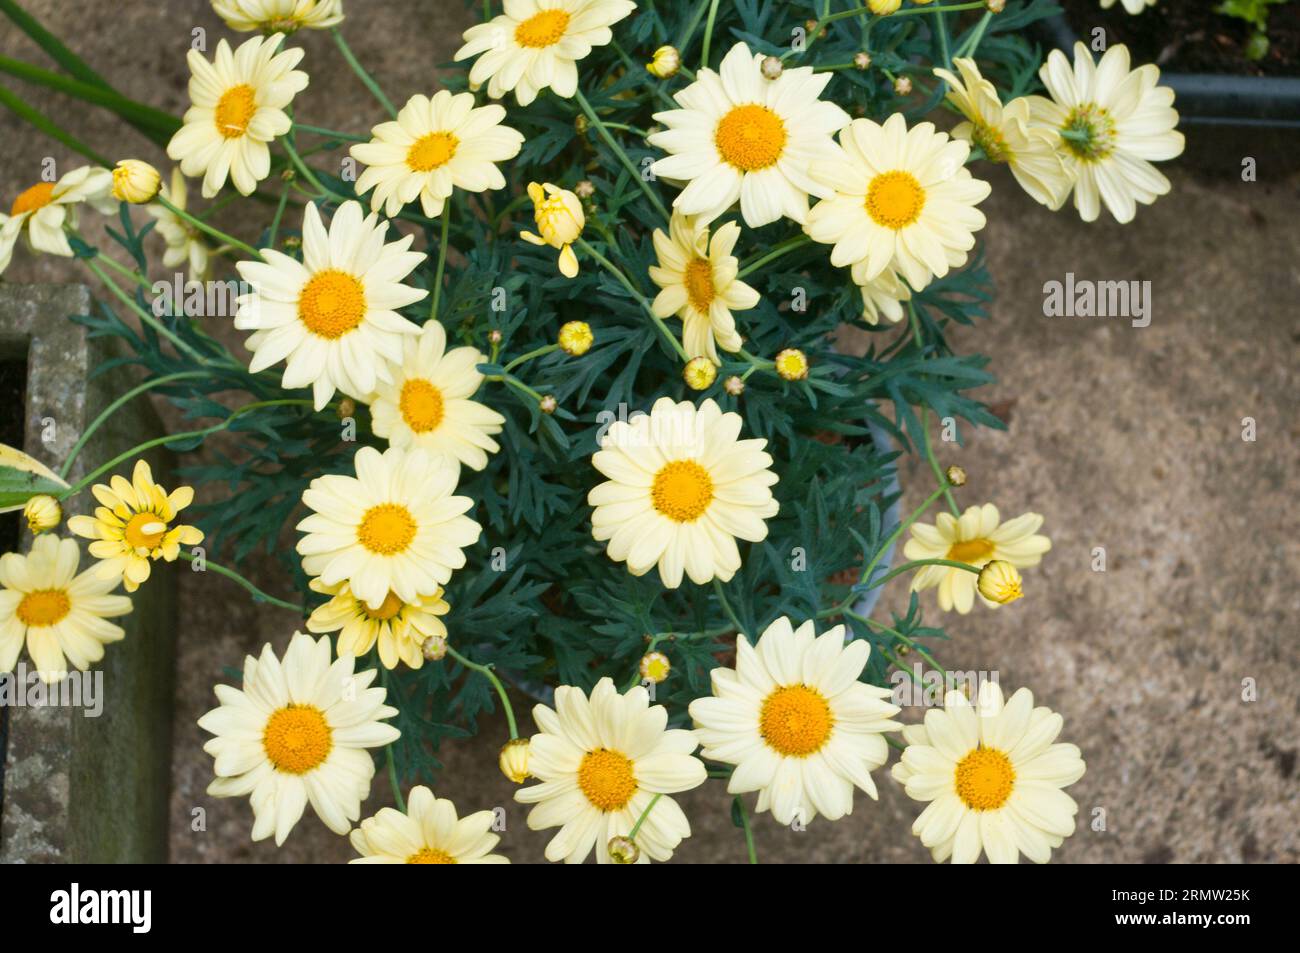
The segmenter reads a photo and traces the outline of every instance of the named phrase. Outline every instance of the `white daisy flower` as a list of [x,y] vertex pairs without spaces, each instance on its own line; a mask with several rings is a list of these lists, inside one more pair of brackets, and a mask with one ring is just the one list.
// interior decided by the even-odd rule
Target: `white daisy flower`
[[974,142],[992,162],[1007,163],[1017,181],[1033,199],[1054,210],[1059,209],[1067,198],[1073,183],[1057,152],[1058,138],[1048,130],[1030,127],[1029,99],[1020,97],[1003,106],[995,86],[982,76],[973,58],[957,58],[952,62],[960,74],[960,79],[946,69],[935,69],[933,73],[950,85],[947,99],[967,120],[952,131],[954,138]]
[[281,662],[268,643],[258,659],[246,656],[241,688],[218,684],[213,688],[221,704],[198,719],[198,726],[216,736],[205,743],[204,750],[215,758],[215,777],[206,792],[213,797],[249,796],[255,817],[251,838],[257,842],[273,835],[277,846],[283,843],[309,802],[317,816],[334,832],[345,836],[360,816],[360,803],[369,796],[375,765],[366,749],[388,745],[401,736],[397,729],[380,721],[399,713],[385,703],[386,689],[368,687],[378,673],[374,668],[354,674],[354,657],[344,655],[331,663],[330,638],[315,639],[296,631]]
[[893,266],[915,291],[964,262],[975,241],[973,233],[985,225],[985,217],[975,206],[991,193],[988,183],[973,178],[964,166],[970,152],[968,142],[953,140],[926,121],[908,129],[901,113],[895,113],[882,125],[867,119],[854,120],[838,137],[845,158],[813,165],[812,174],[834,193],[811,210],[805,230],[816,241],[834,245],[830,259],[835,266],[857,265],[853,280],[862,286]]
[[464,44],[454,55],[455,62],[478,56],[468,76],[473,87],[486,82],[488,95],[497,100],[512,89],[520,106],[529,105],[542,89],[550,88],[563,99],[574,96],[579,78],[575,61],[585,58],[593,47],[609,44],[612,38],[611,26],[631,14],[637,7],[631,0],[505,0],[503,14],[486,23],[475,25],[463,33]]
[[314,203],[306,206],[303,225],[302,263],[274,249],[262,249],[263,262],[247,261],[236,264],[239,275],[253,287],[254,293],[239,296],[234,327],[254,331],[245,344],[253,353],[249,372],[255,373],[285,360],[282,384],[287,390],[312,385],[316,410],[324,408],[337,390],[362,401],[381,384],[391,380],[389,365],[403,362],[403,337],[419,334],[419,327],[401,316],[397,310],[425,298],[429,292],[403,284],[403,279],[425,259],[424,253],[409,251],[414,235],[385,244],[389,223],[372,214],[364,219],[360,203],[344,202],[326,230]]
[[593,466],[610,479],[589,491],[588,502],[595,508],[592,516],[593,538],[608,542],[607,553],[615,562],[626,562],[630,572],[639,577],[657,565],[664,586],[677,589],[685,572],[696,584],[730,580],[742,564],[735,538],[757,543],[767,537],[766,520],[776,515],[780,506],[769,489],[778,482],[764,439],[739,440],[743,419],[735,412],[724,413],[713,399],[705,399],[698,409],[689,402],[676,403],[664,396],[655,403],[650,414],[635,414],[631,420],[613,422],[592,459]]
[[459,471],[453,465],[420,449],[391,448],[381,453],[373,447],[362,447],[354,457],[356,477],[332,474],[315,478],[303,495],[303,503],[314,512],[295,527],[307,534],[297,545],[306,574],[320,577],[322,585],[334,586],[347,580],[353,594],[372,610],[381,610],[391,593],[406,603],[418,604],[424,595],[436,592],[467,561],[462,550],[476,542],[482,532],[479,524],[464,514],[475,505],[471,498],[453,495]]
[[203,175],[202,197],[214,197],[229,178],[240,193],[249,196],[270,173],[270,142],[289,131],[292,124],[287,111],[293,97],[308,86],[308,74],[294,69],[304,54],[297,47],[277,52],[284,35],[250,38],[233,51],[225,39],[220,40],[212,64],[194,49],[187,54],[191,75],[188,89],[192,104],[183,117],[183,124],[168,143],[167,153],[188,177]]
[[132,612],[132,601],[125,595],[111,593],[120,580],[102,576],[92,568],[77,574],[80,554],[76,541],[44,533],[36,538],[28,555],[10,552],[0,556],[0,673],[12,672],[24,642],[42,681],[48,683],[63,680],[70,664],[82,672],[104,657],[104,645],[123,639],[124,629],[106,620]]
[[385,807],[374,816],[363,821],[350,835],[351,844],[361,856],[349,862],[353,864],[507,864],[508,858],[491,852],[500,839],[492,830],[497,815],[488,809],[460,819],[451,800],[438,798],[426,786],[416,786],[411,790],[405,813]]
[[[196,281],[206,281],[210,272],[210,258],[211,252],[202,232],[196,227],[167,208],[157,203],[150,203],[145,209],[157,222],[155,230],[163,239],[165,244],[162,261],[165,267],[174,268],[185,264],[188,268],[188,279]],[[161,189],[161,195],[180,211],[187,211],[188,192],[185,178],[177,167],[172,173],[170,186],[164,184]]]
[[1064,53],[1054,49],[1038,74],[1052,97],[1028,96],[1031,121],[1054,132],[1059,138],[1059,150],[1067,170],[1074,178],[1074,205],[1085,222],[1097,220],[1102,202],[1120,224],[1134,219],[1138,203],[1149,205],[1172,188],[1167,178],[1150,163],[1178,157],[1184,149],[1184,135],[1176,130],[1179,116],[1173,107],[1174,90],[1159,85],[1160,69],[1148,63],[1131,72],[1128,49],[1120,43],[1110,47],[1096,65],[1085,44],[1075,44],[1073,71]]
[[542,783],[515,791],[517,802],[536,805],[526,819],[530,830],[561,828],[544,850],[547,860],[581,863],[595,848],[597,863],[610,863],[609,841],[627,836],[656,795],[662,795],[646,816],[635,840],[640,852],[639,862],[666,861],[691,830],[686,817],[671,795],[695,788],[706,780],[706,766],[692,755],[698,743],[688,729],[666,729],[668,711],[661,705],[650,706],[648,692],[638,685],[620,696],[609,677],[600,679],[589,697],[575,686],[559,686],[555,692],[555,710],[540,704],[532,710],[539,732],[532,737],[529,748],[529,772]]
[[[1131,15],[1135,15],[1141,13],[1149,6],[1154,6],[1158,0],[1120,0],[1125,10]],[[1114,6],[1117,0],[1101,0],[1100,4],[1102,9],[1109,9]]]
[[307,620],[306,627],[312,633],[340,632],[337,638],[337,654],[362,657],[377,644],[381,663],[388,669],[394,669],[399,661],[414,669],[421,668],[425,660],[421,647],[430,636],[446,639],[448,632],[440,617],[451,611],[441,588],[409,604],[390,591],[379,608],[373,609],[355,595],[347,581],[328,586],[316,577],[308,582],[311,590],[332,596],[330,601],[316,608]]
[[702,66],[694,82],[673,96],[683,108],[655,114],[655,120],[668,128],[647,137],[649,143],[671,153],[651,166],[656,175],[689,183],[674,201],[674,207],[688,215],[697,215],[704,225],[714,220],[739,199],[743,221],[753,229],[786,216],[802,224],[808,215],[808,196],[827,197],[832,191],[808,173],[814,163],[840,157],[832,136],[849,122],[849,116],[838,105],[818,99],[833,75],[829,72],[815,73],[811,67],[788,68],[772,81],[762,75],[763,54],[753,54],[744,42],[735,44],[721,62],[719,73]]
[[741,349],[743,340],[737,330],[732,311],[754,308],[760,297],[757,291],[737,278],[740,263],[732,253],[740,234],[740,226],[733,222],[724,223],[710,238],[709,228],[698,220],[675,211],[672,215],[668,234],[657,228],[652,235],[659,265],[649,267],[649,277],[662,289],[653,302],[653,311],[660,319],[678,315],[683,323],[683,342],[689,358],[706,357],[719,364],[718,346],[733,353]]
[[908,746],[891,772],[914,800],[930,802],[911,827],[938,862],[951,858],[954,863],[975,863],[982,850],[991,863],[1015,863],[1021,853],[1039,864],[1049,861],[1051,852],[1074,832],[1077,803],[1061,790],[1079,779],[1086,771],[1078,746],[1056,742],[1064,720],[1046,707],[1034,707],[1031,691],[1022,687],[1004,704],[1002,691],[994,681],[981,683],[976,707],[958,690],[947,693],[944,709],[927,710],[923,725],[908,725],[903,730]]
[[[1001,524],[998,509],[990,503],[968,508],[959,519],[947,513],[938,513],[935,525],[915,523],[903,552],[908,560],[943,559],[961,562],[980,568],[995,560],[1002,560],[1020,569],[1038,565],[1043,554],[1051,549],[1050,538],[1037,533],[1045,518],[1035,513],[1027,513]],[[976,574],[967,570],[944,566],[926,566],[919,569],[913,578],[911,589],[916,592],[937,586],[939,607],[945,611],[954,609],[963,614],[970,612],[977,594],[986,607],[997,608],[998,604],[987,599],[978,591]]]
[[388,440],[391,446],[420,448],[477,471],[486,468],[489,454],[501,449],[492,436],[501,433],[506,418],[494,410],[472,399],[484,380],[476,365],[487,362],[487,357],[472,346],[446,350],[446,335],[442,325],[433,319],[424,325],[419,335],[405,338],[401,363],[390,369],[391,380],[380,385],[370,401],[373,433]]
[[375,212],[382,207],[386,216],[395,217],[405,205],[419,197],[425,216],[438,217],[454,187],[473,192],[503,189],[507,182],[495,164],[517,156],[524,140],[522,133],[500,124],[507,114],[504,108],[495,104],[475,108],[473,93],[454,94],[443,89],[432,96],[412,95],[395,120],[379,124],[372,129],[373,141],[352,146],[351,156],[368,166],[355,183],[359,195],[372,189],[371,206]]
[[298,29],[326,29],[343,22],[342,0],[212,0],[213,11],[232,29],[243,32],[258,30],[267,33],[291,33]]
[[103,214],[112,214],[119,204],[111,197],[112,173],[105,168],[86,166],[68,172],[54,182],[40,182],[26,189],[15,198],[8,214],[0,213],[0,275],[7,269],[19,237],[25,232],[32,250],[71,258],[74,253],[68,241],[65,226],[76,226],[78,204],[85,202]]
[[742,635],[736,639],[736,667],[712,669],[713,696],[695,699],[689,709],[705,759],[736,765],[727,786],[730,794],[758,791],[757,811],[771,810],[779,824],[808,823],[819,814],[833,821],[852,812],[854,787],[877,799],[877,790],[869,772],[885,763],[889,751],[883,733],[901,728],[892,718],[900,709],[888,702],[890,690],[859,682],[871,649],[866,640],[845,641],[845,627],[836,625],[817,638],[811,619],[795,630],[787,616],[770,623],[753,648]]
[[854,264],[852,271],[853,279],[858,286],[863,299],[863,318],[868,324],[876,325],[882,315],[891,322],[897,323],[904,319],[905,313],[903,303],[911,299],[911,291],[892,268],[887,268],[874,278],[860,281],[858,276],[864,276],[866,269],[865,262],[861,261]]

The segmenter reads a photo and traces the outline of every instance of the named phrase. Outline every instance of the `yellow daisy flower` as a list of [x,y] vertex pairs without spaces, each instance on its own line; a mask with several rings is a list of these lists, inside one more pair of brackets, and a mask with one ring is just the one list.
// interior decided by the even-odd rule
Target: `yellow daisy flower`
[[204,534],[195,527],[175,522],[178,513],[192,502],[195,493],[191,487],[181,486],[170,493],[154,482],[149,464],[141,458],[136,462],[131,482],[116,474],[108,485],[96,484],[91,491],[101,504],[92,516],[73,516],[68,521],[69,529],[77,535],[94,541],[87,547],[90,554],[101,560],[97,570],[103,578],[121,578],[126,592],[133,592],[150,577],[150,560],[176,561],[182,545],[192,546],[202,542]]
[[266,33],[291,33],[298,29],[326,29],[343,22],[342,0],[212,0],[213,11],[233,30],[244,32],[259,30]]
[[26,189],[14,199],[9,214],[0,213],[0,274],[7,268],[19,237],[25,233],[33,250],[64,257],[73,257],[73,252],[67,238],[66,224],[76,225],[76,207],[85,201],[102,214],[112,214],[118,203],[111,197],[112,173],[105,168],[86,166],[68,172],[55,182],[40,182]]
[[405,814],[389,807],[382,809],[351,832],[350,842],[361,856],[349,862],[353,864],[504,864],[510,861],[502,855],[490,853],[501,838],[492,832],[496,817],[493,811],[484,810],[460,819],[451,800],[435,797],[430,789],[424,786],[416,786],[411,790]]
[[[1037,533],[1043,522],[1041,514],[1029,513],[1000,524],[998,509],[992,504],[969,507],[959,519],[947,513],[939,513],[935,525],[915,523],[903,552],[908,560],[944,558],[982,568],[998,559],[1018,569],[1035,566],[1051,547],[1050,538]],[[914,576],[911,588],[915,592],[937,586],[939,607],[945,611],[954,609],[963,614],[970,612],[977,592],[985,605],[995,609],[999,604],[979,592],[977,575],[967,570],[944,566],[924,566]]]
[[653,238],[659,264],[648,269],[651,279],[662,289],[653,302],[653,311],[660,319],[677,315],[682,319],[684,346],[690,358],[706,357],[719,365],[718,345],[730,353],[740,350],[743,339],[737,331],[732,311],[753,308],[759,301],[759,292],[737,278],[739,260],[731,253],[740,235],[740,226],[734,222],[725,223],[710,237],[709,227],[699,219],[673,212],[667,234],[656,228]]
[[525,231],[520,234],[523,239],[535,245],[549,245],[560,250],[559,269],[565,277],[572,278],[578,274],[579,266],[571,245],[580,237],[585,224],[585,217],[580,200],[572,191],[561,189],[550,183],[540,184],[533,182],[528,185],[528,194],[534,204],[536,224],[540,235]]
[[27,555],[8,553],[0,557],[0,673],[12,672],[24,641],[42,680],[48,683],[64,679],[69,664],[83,672],[104,656],[104,645],[124,638],[124,629],[106,620],[130,613],[133,607],[128,597],[110,592],[117,584],[117,579],[107,579],[92,569],[77,573],[80,554],[76,540],[40,535]]
[[373,609],[353,594],[347,581],[328,586],[317,577],[308,584],[313,591],[332,596],[331,600],[313,611],[306,624],[308,631],[315,633],[339,632],[336,649],[339,655],[364,656],[377,642],[381,661],[386,669],[394,669],[399,661],[414,669],[423,666],[422,646],[428,637],[448,637],[447,628],[439,617],[448,613],[451,607],[443,598],[443,591],[440,587],[430,596],[421,595],[413,602],[406,602],[391,590],[377,609]]

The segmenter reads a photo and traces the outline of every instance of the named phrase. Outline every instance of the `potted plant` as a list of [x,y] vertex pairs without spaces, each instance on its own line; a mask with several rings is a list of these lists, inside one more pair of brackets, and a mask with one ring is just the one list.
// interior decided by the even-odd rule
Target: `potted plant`
[[[191,456],[181,477],[226,491],[199,507],[175,487],[147,530],[176,544],[118,547],[113,512],[71,526],[142,586],[152,561],[184,559],[265,601],[302,611],[304,631],[247,659],[200,722],[215,760],[211,796],[250,796],[254,839],[287,838],[308,807],[368,860],[499,861],[484,812],[461,819],[466,838],[422,840],[397,857],[391,832],[454,809],[432,797],[439,745],[475,731],[479,715],[501,704],[510,724],[500,767],[514,781],[536,827],[559,827],[548,860],[666,861],[690,831],[671,794],[712,782],[753,852],[750,812],[770,812],[781,825],[843,816],[897,746],[893,776],[922,801],[938,740],[914,725],[902,737],[892,690],[917,677],[898,657],[913,652],[930,670],[919,704],[982,710],[990,727],[1034,707],[1031,694],[985,685],[963,695],[937,661],[930,588],[948,619],[1022,597],[1022,575],[1051,547],[1034,512],[1004,520],[993,504],[958,506],[965,475],[942,450],[963,425],[1001,426],[972,392],[990,380],[982,355],[958,353],[949,332],[984,318],[992,292],[976,237],[984,224],[981,162],[1002,162],[1042,205],[1128,220],[1161,193],[1148,161],[1180,152],[1176,113],[1155,89],[1140,182],[1110,163],[1133,144],[1035,91],[1040,60],[1022,31],[1051,9],[1043,0],[942,3],[568,0],[487,8],[464,38],[444,87],[393,99],[350,53],[338,0],[283,5],[214,3],[233,29],[263,34],[190,52],[192,108],[180,120],[124,98],[9,0],[2,7],[65,72],[6,62],[10,73],[108,108],[162,144],[180,168],[174,176],[131,158],[113,169],[114,249],[94,248],[63,218],[58,233],[111,297],[85,321],[97,334],[118,337],[146,378],[124,401],[154,390],[196,422],[164,442]],[[312,70],[288,32],[325,28],[376,102],[370,130],[325,129],[292,109]],[[1070,785],[1085,769],[1076,746],[1029,744],[1020,763],[980,742],[944,769],[965,778],[961,823],[1003,808],[1030,760],[1053,787]],[[1047,823],[1024,822],[1016,838],[927,839],[937,859],[1046,860],[1074,818],[1058,798]],[[12,217],[43,242],[51,202],[93,207],[108,200],[94,169],[17,203]],[[899,515],[885,433],[927,460],[935,485],[917,508]],[[257,548],[279,553],[288,572],[275,597],[240,574],[240,562]],[[863,601],[900,575],[915,589],[905,614],[877,620]],[[512,711],[501,673],[555,692],[529,723]],[[218,194],[247,196],[254,227],[223,232],[207,216]],[[196,286],[147,278],[154,230]],[[361,818],[377,770],[386,775],[399,809]],[[236,354],[202,330],[215,317],[251,334]],[[9,93],[8,104],[74,149],[79,140]],[[869,335],[859,352],[836,348],[834,334],[847,324]],[[955,115],[951,136],[922,118],[941,103]],[[241,283],[215,305],[208,271]],[[232,433],[240,451],[217,455],[205,440]],[[98,473],[50,494],[65,499],[89,489]],[[104,473],[130,466],[131,451],[98,465]],[[130,510],[125,487],[94,490]]]

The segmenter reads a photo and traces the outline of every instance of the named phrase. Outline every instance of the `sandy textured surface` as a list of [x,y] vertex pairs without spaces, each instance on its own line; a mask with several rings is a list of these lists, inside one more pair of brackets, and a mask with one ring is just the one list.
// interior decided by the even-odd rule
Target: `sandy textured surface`
[[[958,349],[988,353],[999,381],[986,396],[1010,424],[1006,433],[977,432],[940,455],[970,472],[961,503],[995,502],[1006,515],[1041,511],[1055,546],[1041,567],[1026,576],[1027,598],[1007,609],[945,620],[954,641],[937,652],[948,669],[996,671],[1007,687],[1025,686],[1066,718],[1065,738],[1082,746],[1089,773],[1070,790],[1081,806],[1079,831],[1055,856],[1061,862],[1292,861],[1300,860],[1300,817],[1295,772],[1298,714],[1297,572],[1296,419],[1300,214],[1294,142],[1227,136],[1193,138],[1186,158],[1170,171],[1176,191],[1127,226],[1082,224],[1068,211],[1053,216],[1020,194],[1009,176],[996,174],[985,238],[999,293],[989,323],[957,335]],[[210,685],[268,638],[282,648],[295,621],[289,613],[253,608],[220,580],[184,573],[176,711],[172,855],[176,861],[338,861],[350,855],[346,843],[308,817],[281,850],[248,842],[251,813],[245,801],[214,802],[202,794],[211,772],[194,719],[212,703]],[[87,4],[31,0],[28,5],[127,93],[175,112],[184,108],[184,51],[193,25],[224,35],[204,2],[172,2],[160,23],[151,4]],[[459,3],[384,0],[348,25],[354,47],[394,99],[436,88],[436,64],[446,59],[464,16]],[[771,861],[927,861],[908,829],[919,808],[881,771],[879,803],[860,795],[852,818],[792,833],[763,816],[756,825],[760,858]],[[502,849],[517,861],[540,859],[544,836],[529,832],[494,764],[504,725],[490,720],[479,740],[444,746],[446,774],[438,789],[467,810],[503,805],[509,822]],[[1155,313],[1149,328],[1133,328],[1120,319],[1044,318],[1042,285],[1071,271],[1081,278],[1151,280]],[[304,35],[312,84],[297,104],[300,115],[322,125],[357,131],[377,120],[373,103],[339,61],[327,36]],[[743,861],[744,847],[718,781],[682,799],[697,833],[677,854],[681,862]],[[6,163],[0,169],[0,194],[7,198],[34,179],[41,156],[67,157],[3,114]],[[107,153],[162,158],[102,116],[56,101],[51,112]],[[8,280],[37,281],[70,277],[68,264],[19,254]],[[915,505],[929,489],[928,473],[913,461],[904,470],[907,501]],[[145,35],[156,50],[138,72],[127,69],[119,52]],[[36,61],[40,54],[7,30],[0,52]],[[1247,154],[1260,158],[1259,182],[1242,183],[1239,163]],[[905,605],[904,582],[893,583],[877,613]],[[1256,420],[1257,440],[1242,440],[1244,417]],[[205,810],[206,831],[191,830],[193,809]],[[1106,549],[1106,572],[1091,568],[1096,547]],[[1255,680],[1257,701],[1242,701],[1244,679]],[[386,786],[378,783],[367,811],[385,802]],[[284,587],[268,566],[266,588]],[[1105,831],[1090,827],[1104,810]],[[399,37],[401,56],[385,51]]]

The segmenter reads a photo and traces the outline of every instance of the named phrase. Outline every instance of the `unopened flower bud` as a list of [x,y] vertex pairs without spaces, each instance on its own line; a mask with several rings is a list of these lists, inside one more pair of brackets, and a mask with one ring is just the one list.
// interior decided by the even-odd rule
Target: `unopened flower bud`
[[552,395],[544,395],[539,402],[539,408],[542,413],[549,415],[554,413],[558,406],[556,398]]
[[683,378],[689,387],[694,390],[699,391],[706,389],[712,385],[716,379],[717,373],[717,367],[708,357],[700,356],[690,360],[683,368]]
[[787,348],[777,354],[775,360],[775,368],[780,377],[788,381],[795,381],[805,379],[809,372],[809,363],[807,357],[801,350],[793,348]]
[[731,375],[724,381],[724,389],[730,395],[736,397],[742,395],[745,389],[745,383],[738,375]]
[[581,356],[589,350],[594,340],[594,336],[588,324],[582,321],[571,321],[564,324],[561,328],[558,335],[558,346],[567,354],[571,356]]
[[589,180],[581,180],[575,186],[574,191],[577,196],[582,199],[590,199],[595,193],[595,185]]
[[660,47],[655,51],[651,62],[646,65],[646,70],[656,77],[662,79],[668,79],[675,75],[680,68],[681,60],[679,51],[671,45],[665,45]]
[[947,468],[945,472],[945,477],[947,481],[951,486],[958,487],[965,485],[967,481],[967,475],[965,471],[961,466],[953,465]]
[[656,684],[663,682],[669,675],[671,671],[671,664],[666,655],[657,651],[652,651],[643,656],[639,663],[639,672],[643,680]]
[[354,417],[356,412],[356,402],[352,399],[346,397],[340,400],[337,410],[337,414],[340,420],[344,420]]
[[448,645],[446,637],[438,635],[429,635],[421,645],[421,651],[424,658],[429,661],[440,661],[446,656]]
[[878,16],[884,16],[892,14],[900,8],[901,4],[901,0],[868,0],[868,6],[871,12]]
[[871,65],[872,59],[869,53],[864,51],[860,51],[853,57],[853,65],[859,70],[867,70]]
[[763,76],[770,80],[774,80],[781,76],[783,69],[782,61],[777,56],[767,55],[761,62],[761,71]]
[[608,842],[608,852],[612,861],[617,864],[635,864],[639,858],[640,852],[634,841],[624,836],[616,836]]
[[907,96],[911,94],[913,88],[911,79],[906,76],[899,76],[894,83],[894,90],[897,95],[902,96]]
[[155,167],[143,161],[134,159],[126,159],[118,162],[112,173],[112,194],[117,200],[134,204],[142,204],[152,201],[160,191],[161,183],[161,175]]
[[1003,560],[993,560],[983,567],[979,573],[977,587],[983,597],[996,604],[1003,605],[1022,598],[1021,576],[1017,569],[1010,562]]
[[284,237],[283,242],[283,247],[287,250],[292,251],[301,247],[302,243],[301,237],[296,235],[289,235]]
[[529,740],[525,738],[514,738],[509,741],[501,748],[499,756],[499,766],[502,774],[515,784],[522,784],[529,776]]
[[579,135],[585,135],[589,128],[589,121],[587,115],[579,113],[576,117],[574,123],[575,129]]
[[1003,12],[1005,8],[1005,0],[986,0],[986,6],[989,12],[994,13],[994,14]]
[[24,507],[23,512],[31,532],[37,534],[51,530],[58,526],[62,520],[62,510],[60,504],[54,497],[47,495],[38,495],[29,499]]
[[495,345],[500,343],[503,338],[502,332],[498,329],[492,329],[488,335],[488,339],[489,343]]

